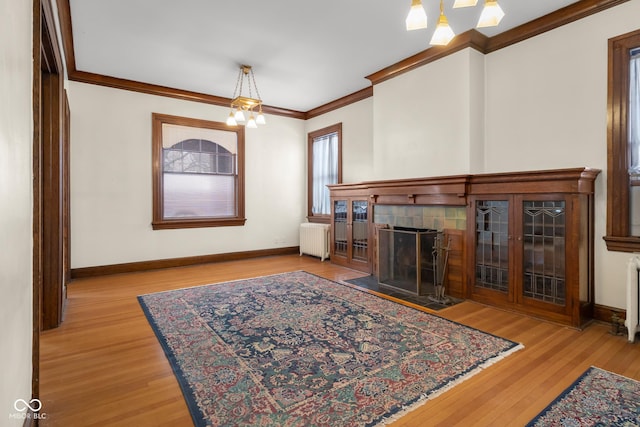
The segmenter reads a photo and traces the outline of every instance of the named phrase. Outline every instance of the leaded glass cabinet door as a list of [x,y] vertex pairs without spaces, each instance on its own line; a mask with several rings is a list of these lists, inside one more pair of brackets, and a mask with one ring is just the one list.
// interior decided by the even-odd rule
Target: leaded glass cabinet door
[[565,286],[565,230],[566,204],[564,200],[548,201],[539,201],[523,200],[523,296],[529,298],[565,306],[566,301]]
[[347,198],[332,198],[332,229],[331,258],[333,262],[359,270],[367,272],[371,271],[369,235],[370,224],[369,203],[367,199],[345,197]]
[[518,291],[518,299],[520,303],[560,313],[566,313],[570,306],[569,301],[572,297],[568,292],[566,267],[568,223],[570,218],[570,204],[564,196],[533,197],[529,196],[520,196],[516,201],[521,208],[519,220],[520,228],[517,233],[517,241],[520,248],[521,258],[518,262],[518,275],[521,281]]
[[333,243],[331,256],[333,260],[337,257],[347,258],[348,244],[347,240],[348,236],[347,226],[348,220],[347,216],[348,212],[347,206],[349,202],[346,200],[333,200],[333,222],[332,227],[333,237],[332,241]]
[[512,301],[513,297],[511,285],[512,234],[510,221],[511,213],[511,202],[509,197],[503,200],[493,200],[475,199],[472,204],[475,221],[474,229],[473,272],[474,276],[472,290],[474,297],[487,301],[492,300]]
[[351,259],[354,261],[368,263],[368,253],[369,249],[368,240],[369,242],[368,203],[366,200],[353,200],[351,206],[352,206],[351,221],[352,229],[351,252]]

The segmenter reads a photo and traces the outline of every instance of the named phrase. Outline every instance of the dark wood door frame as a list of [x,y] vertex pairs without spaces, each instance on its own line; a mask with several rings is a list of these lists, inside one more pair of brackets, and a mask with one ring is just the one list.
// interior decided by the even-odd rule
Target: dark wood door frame
[[37,398],[39,394],[39,337],[42,330],[57,327],[62,322],[65,294],[65,279],[70,275],[70,264],[68,260],[69,224],[69,156],[68,109],[63,86],[64,75],[51,0],[33,0],[33,112],[34,132],[33,155],[33,305],[32,354],[32,395]]

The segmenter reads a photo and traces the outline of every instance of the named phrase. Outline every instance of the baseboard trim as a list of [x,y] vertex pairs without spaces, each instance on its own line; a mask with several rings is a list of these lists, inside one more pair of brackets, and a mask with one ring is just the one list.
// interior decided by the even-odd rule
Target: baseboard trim
[[158,269],[189,266],[208,263],[248,259],[269,256],[294,254],[299,253],[299,246],[290,247],[227,253],[157,260],[127,263],[71,269],[71,279],[77,279],[108,275],[146,271]]
[[626,310],[602,305],[595,304],[593,312],[593,319],[601,322],[611,323],[613,314],[622,319],[626,319]]

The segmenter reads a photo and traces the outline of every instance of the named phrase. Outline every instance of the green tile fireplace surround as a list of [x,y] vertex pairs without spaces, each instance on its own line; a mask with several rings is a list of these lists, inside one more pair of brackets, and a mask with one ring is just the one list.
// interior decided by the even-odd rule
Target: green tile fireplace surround
[[439,206],[387,205],[375,205],[373,211],[373,222],[377,224],[387,224],[395,226],[438,230],[449,229],[466,230],[467,215],[465,206]]

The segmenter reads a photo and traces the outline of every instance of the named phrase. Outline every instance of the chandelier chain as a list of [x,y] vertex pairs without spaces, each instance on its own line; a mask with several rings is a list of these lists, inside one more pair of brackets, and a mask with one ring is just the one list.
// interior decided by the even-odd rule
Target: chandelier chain
[[[232,98],[235,98],[241,94],[242,90],[242,72],[241,70],[238,74],[238,76],[235,88],[233,94]],[[238,88],[240,88],[239,90],[238,92]]]
[[[255,89],[257,98],[261,101],[261,97],[259,93],[259,91],[257,85],[255,81],[255,77],[253,71],[253,69],[252,68],[250,73],[253,84],[253,85]],[[252,86],[250,85],[249,85],[250,87]]]

